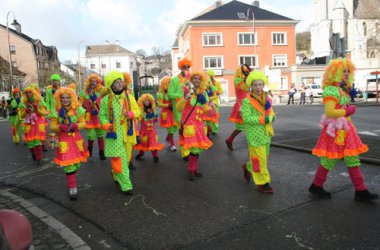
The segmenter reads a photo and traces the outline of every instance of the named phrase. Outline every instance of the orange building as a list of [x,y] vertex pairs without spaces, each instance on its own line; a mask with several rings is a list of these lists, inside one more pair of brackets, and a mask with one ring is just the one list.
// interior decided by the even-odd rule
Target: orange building
[[225,4],[218,0],[212,7],[205,12],[179,26],[176,33],[177,38],[172,48],[173,75],[178,74],[177,63],[184,56],[192,60],[192,70],[206,70],[211,69],[215,70],[216,79],[220,81],[224,90],[223,102],[235,98],[233,78],[235,69],[242,64],[247,64],[252,68],[264,69],[269,79],[269,86],[274,94],[285,94],[291,81],[291,67],[295,62],[296,57],[295,28],[298,21],[270,12],[259,7],[259,1],[254,1],[254,5],[250,5],[237,1],[232,1]]

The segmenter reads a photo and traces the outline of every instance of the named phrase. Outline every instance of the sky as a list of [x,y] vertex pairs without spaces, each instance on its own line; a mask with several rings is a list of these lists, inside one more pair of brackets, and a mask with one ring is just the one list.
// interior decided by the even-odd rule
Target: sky
[[[80,57],[84,56],[86,45],[94,45],[105,44],[107,40],[112,43],[119,42],[122,47],[134,52],[139,49],[145,50],[148,55],[152,54],[152,47],[159,47],[169,51],[174,42],[176,31],[179,25],[192,18],[200,12],[216,2],[213,0],[58,0],[0,0],[0,23],[6,26],[9,11],[13,12],[17,20],[22,26],[22,32],[34,39],[39,39],[47,46],[55,46],[58,50],[59,61],[64,62],[68,60],[77,61],[79,49]],[[312,22],[313,10],[313,0],[260,0],[260,8],[300,21],[296,28],[297,32],[307,30]],[[10,12],[8,22],[12,24],[13,16]],[[246,3],[250,4],[254,1],[239,0]],[[231,1],[225,0],[224,3]]]

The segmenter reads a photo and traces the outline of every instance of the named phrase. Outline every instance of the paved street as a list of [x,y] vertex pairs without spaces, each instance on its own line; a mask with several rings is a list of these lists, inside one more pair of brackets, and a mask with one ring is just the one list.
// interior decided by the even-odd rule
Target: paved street
[[[34,165],[27,149],[22,145],[11,145],[9,124],[0,120],[0,149],[1,173],[0,182],[4,189],[30,201],[66,226],[92,249],[273,249],[380,249],[380,201],[374,204],[364,204],[353,201],[354,191],[346,169],[341,162],[330,175],[325,188],[333,192],[331,200],[315,200],[307,191],[318,164],[318,159],[310,154],[279,147],[272,147],[269,164],[274,195],[260,194],[251,183],[246,185],[242,178],[241,165],[249,159],[244,133],[238,136],[234,144],[235,152],[230,152],[223,142],[234,126],[227,121],[232,106],[221,107],[221,132],[213,138],[214,146],[200,156],[200,170],[205,176],[193,182],[187,181],[186,166],[178,153],[173,153],[166,149],[159,153],[160,163],[154,163],[150,154],[146,154],[145,159],[135,163],[137,170],[132,172],[132,180],[134,184],[134,196],[130,197],[122,194],[113,182],[110,173],[110,161],[100,162],[95,149],[93,158],[83,165],[78,174],[79,200],[75,202],[68,201],[64,172],[52,163],[53,150],[44,155],[44,165],[38,166]],[[307,106],[275,106],[278,118],[275,124],[274,142],[306,148],[314,146],[320,131],[318,123],[324,107],[320,105]],[[364,142],[369,144],[371,150],[364,156],[376,160],[380,159],[380,118],[378,114],[380,106],[360,106],[353,120]],[[378,165],[363,164],[362,170],[369,190],[380,194],[380,170]],[[159,129],[159,138],[163,141],[164,131]]]

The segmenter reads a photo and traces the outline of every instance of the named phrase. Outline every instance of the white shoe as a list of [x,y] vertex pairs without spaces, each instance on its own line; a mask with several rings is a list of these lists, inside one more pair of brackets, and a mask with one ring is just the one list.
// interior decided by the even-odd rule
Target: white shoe
[[78,198],[77,197],[78,192],[76,187],[74,188],[69,189],[69,194],[70,200]]
[[169,150],[170,148],[170,151],[175,152],[173,151],[177,151],[176,146],[170,146]]

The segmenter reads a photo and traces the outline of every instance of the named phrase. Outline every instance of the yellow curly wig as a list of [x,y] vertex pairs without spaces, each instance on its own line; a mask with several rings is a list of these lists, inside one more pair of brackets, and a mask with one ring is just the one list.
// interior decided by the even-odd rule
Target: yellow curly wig
[[255,71],[251,71],[246,80],[246,84],[250,87],[252,84],[254,80],[262,80],[264,86],[268,84],[268,80],[264,72],[257,70],[253,70]]
[[183,66],[187,66],[191,67],[192,65],[191,61],[187,58],[184,58],[179,61],[178,62],[178,68],[181,70]]
[[350,73],[348,80],[346,83],[348,87],[351,87],[353,80],[355,67],[353,63],[348,59],[344,58],[338,58],[330,61],[323,76],[322,87],[323,88],[327,86],[336,85],[342,82],[343,78],[343,72],[345,69],[349,69]]
[[70,96],[71,102],[70,107],[74,110],[76,110],[80,105],[77,96],[75,92],[72,88],[66,87],[61,87],[55,92],[54,97],[55,103],[55,107],[58,111],[61,107],[61,102],[60,97],[61,99],[62,94],[66,94]]
[[235,71],[234,78],[239,78],[243,79],[244,77],[244,75],[242,71],[241,67],[238,67]]
[[95,90],[97,90],[101,87],[102,79],[96,74],[91,74],[86,80],[86,87],[87,89],[90,85],[90,80],[93,78],[95,78],[97,82],[97,84],[95,88]]
[[144,103],[147,99],[149,101],[151,105],[154,112],[156,111],[156,109],[155,100],[153,96],[149,94],[143,94],[138,100],[138,105],[143,111],[144,107]]
[[166,76],[160,80],[159,87],[159,91],[157,92],[164,92],[168,90],[169,85],[172,78],[168,76]]
[[40,91],[39,90],[34,84],[31,84],[25,88],[24,89],[22,93],[22,100],[24,103],[28,101],[26,94],[27,92],[31,92],[33,95],[34,100],[36,101],[40,101],[41,99]]
[[124,81],[126,85],[126,89],[129,89],[132,83],[132,78],[130,74],[131,73],[125,72],[123,72],[124,80]]
[[202,71],[196,71],[192,72],[190,77],[190,81],[192,81],[192,78],[197,75],[201,77],[201,84],[199,88],[197,89],[195,94],[202,93],[205,91],[207,84],[208,80],[208,76],[207,73],[206,73]]
[[75,83],[71,83],[66,87],[73,89],[75,92],[76,90],[76,84]]

